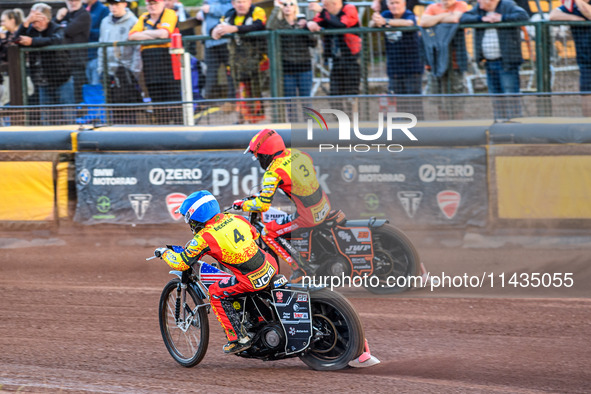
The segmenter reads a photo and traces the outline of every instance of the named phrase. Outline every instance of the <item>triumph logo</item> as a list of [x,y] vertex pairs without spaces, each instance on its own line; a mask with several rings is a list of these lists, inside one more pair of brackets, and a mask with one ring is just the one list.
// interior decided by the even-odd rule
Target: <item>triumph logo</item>
[[[351,129],[356,138],[363,141],[377,141],[382,137],[384,130],[384,113],[378,113],[378,130],[372,134],[365,134],[360,131],[359,126],[359,113],[353,113],[353,127],[351,128],[351,123],[349,116],[342,111],[331,109],[321,109],[319,112],[311,108],[305,107],[311,119],[307,119],[307,140],[313,140],[314,136],[313,128],[315,120],[321,130],[328,130],[327,122],[321,114],[331,114],[336,116],[338,123],[338,141],[351,141]],[[412,141],[418,140],[410,130],[413,127],[417,125],[417,119],[415,115],[408,113],[391,113],[389,112],[385,114],[386,120],[386,137],[388,141],[392,141],[393,131],[398,130],[402,131],[407,138]],[[403,151],[403,146],[399,144],[380,144],[376,143],[368,144],[325,144],[319,144],[319,152],[324,151],[344,151],[361,153],[373,150],[381,151],[386,150],[393,153]],[[408,119],[408,123],[403,121]],[[399,123],[402,118],[403,122]]]
[[455,215],[459,206],[461,200],[461,196],[458,192],[450,190],[445,190],[437,193],[437,200],[439,208],[448,219],[452,219]]
[[129,200],[138,220],[142,220],[149,206],[152,196],[151,194],[130,194],[128,196]]
[[398,198],[401,203],[408,217],[412,219],[416,213],[422,199],[423,193],[420,191],[401,191],[397,193]]

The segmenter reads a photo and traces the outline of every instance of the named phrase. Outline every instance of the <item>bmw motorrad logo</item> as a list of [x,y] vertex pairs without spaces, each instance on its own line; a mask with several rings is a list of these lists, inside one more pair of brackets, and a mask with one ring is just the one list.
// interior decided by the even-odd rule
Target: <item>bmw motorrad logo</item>
[[90,182],[91,176],[90,171],[87,169],[85,168],[81,170],[78,176],[78,179],[81,185],[86,185]]
[[346,182],[353,182],[357,174],[357,171],[353,165],[345,165],[342,169],[341,173],[342,177],[342,179]]

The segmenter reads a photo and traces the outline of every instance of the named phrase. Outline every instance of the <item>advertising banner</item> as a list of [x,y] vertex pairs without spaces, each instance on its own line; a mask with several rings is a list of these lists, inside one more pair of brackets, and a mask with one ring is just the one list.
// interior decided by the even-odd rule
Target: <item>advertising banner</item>
[[222,208],[230,205],[234,200],[256,192],[262,173],[258,164],[238,151],[222,152],[173,153],[167,154],[106,154],[80,153],[76,155],[76,182],[78,195],[76,212],[74,220],[88,224],[99,223],[137,223],[152,224],[178,221],[182,219],[175,211],[186,197],[193,192],[204,189],[210,190],[218,199]]
[[319,180],[327,190],[333,209],[342,209],[350,219],[374,217],[386,219],[404,228],[423,226],[486,226],[488,203],[486,175],[486,153],[484,148],[410,148],[397,153],[383,152],[350,153],[346,152],[318,152],[308,151],[319,171]]
[[[484,148],[412,148],[396,153],[373,153],[315,152],[311,149],[306,150],[313,158],[319,182],[328,194],[333,209],[342,209],[350,219],[373,217],[386,218],[403,227],[430,225],[455,226],[485,226],[487,217],[486,153]],[[182,219],[175,211],[186,196],[195,191],[203,189],[210,190],[218,199],[222,208],[230,206],[234,200],[258,192],[263,172],[258,163],[238,151],[208,151],[189,153],[132,154],[80,153],[76,155],[76,181],[78,198],[75,220],[86,224],[105,223],[137,223],[152,224],[178,221]],[[273,205],[289,211],[289,200],[279,191],[273,201]]]

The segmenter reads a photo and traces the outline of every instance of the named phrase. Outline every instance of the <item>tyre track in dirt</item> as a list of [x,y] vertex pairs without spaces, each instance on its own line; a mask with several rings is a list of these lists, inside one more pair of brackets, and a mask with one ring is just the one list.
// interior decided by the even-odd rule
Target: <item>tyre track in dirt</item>
[[[332,390],[341,391],[465,393],[470,392],[588,392],[591,375],[588,366],[591,360],[591,351],[587,345],[591,332],[591,301],[580,292],[578,298],[509,298],[498,292],[484,298],[472,291],[459,290],[437,293],[421,290],[397,296],[377,297],[359,289],[342,289],[360,313],[371,350],[383,363],[372,368],[327,372],[311,371],[298,359],[266,362],[222,355],[223,334],[218,322],[210,315],[211,340],[209,350],[201,364],[191,370],[178,366],[166,351],[158,328],[157,308],[161,289],[170,278],[168,267],[155,259],[146,263],[143,259],[166,240],[155,230],[107,230],[83,228],[78,234],[58,234],[59,242],[33,248],[0,249],[0,383],[2,391],[128,393],[209,391],[219,393],[252,392],[312,392]],[[515,267],[516,263],[535,258],[541,265],[556,264],[563,258],[581,265],[587,251],[565,251],[561,253],[523,250],[468,250],[430,247],[422,250],[429,267],[458,273],[467,261],[478,261],[478,266],[468,267],[475,272],[493,267]],[[171,240],[186,238],[186,231],[169,234]]]

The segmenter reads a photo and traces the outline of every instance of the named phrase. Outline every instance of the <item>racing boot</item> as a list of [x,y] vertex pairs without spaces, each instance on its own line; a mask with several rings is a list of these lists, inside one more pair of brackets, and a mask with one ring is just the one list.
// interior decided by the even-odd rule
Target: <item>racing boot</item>
[[223,352],[226,354],[235,354],[250,348],[252,344],[251,338],[247,336],[242,336],[237,340],[233,341],[229,341],[226,345],[223,346]]

